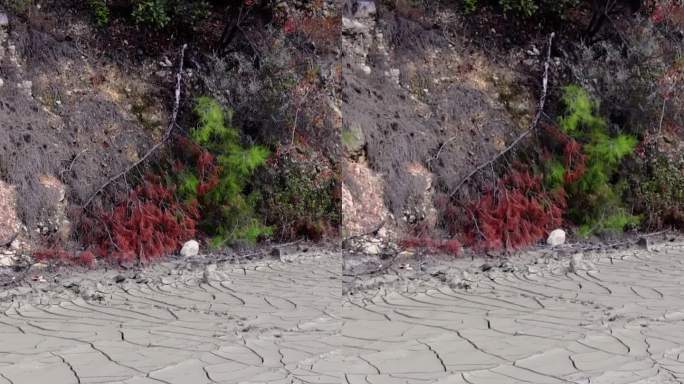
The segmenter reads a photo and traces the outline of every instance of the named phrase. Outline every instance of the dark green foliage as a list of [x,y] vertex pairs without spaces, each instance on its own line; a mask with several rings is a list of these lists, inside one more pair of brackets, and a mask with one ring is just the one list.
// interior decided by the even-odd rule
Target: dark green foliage
[[678,160],[674,160],[661,153],[655,153],[634,162],[627,175],[630,181],[630,186],[627,200],[633,205],[635,210],[643,215],[644,220],[643,225],[645,229],[654,230],[670,227],[684,229],[684,155]]
[[265,148],[257,145],[242,146],[238,130],[231,125],[231,113],[226,111],[213,99],[206,97],[199,97],[194,108],[199,120],[199,125],[189,133],[192,141],[204,149],[196,159],[194,167],[182,171],[178,176],[178,192],[184,200],[197,200],[203,217],[200,222],[200,228],[212,238],[211,244],[217,246],[238,240],[254,241],[261,236],[271,234],[271,229],[261,223],[255,211],[256,204],[259,199],[258,194],[248,192],[250,181],[255,170],[264,164],[270,152]]
[[202,0],[136,0],[133,5],[132,17],[137,24],[151,27],[155,29],[163,29],[173,24],[177,25],[182,24],[191,26],[200,21],[208,16],[210,8],[209,2]]
[[339,187],[337,174],[331,169],[326,160],[311,151],[303,152],[291,150],[285,150],[274,156],[272,166],[262,168],[258,174],[256,187],[260,190],[260,212],[268,224],[276,228],[275,237],[282,241],[304,237],[314,240],[318,240],[324,235],[329,234],[340,225],[341,217],[341,209],[338,194]]
[[[539,14],[543,14],[557,16],[563,16],[563,13],[570,8],[579,4],[579,0],[496,0],[495,2],[501,9],[504,13],[522,16],[523,17],[530,17]],[[481,0],[463,0],[463,8],[465,12],[470,13],[483,3],[485,2]]]
[[558,120],[561,130],[581,143],[587,157],[586,169],[580,178],[565,187],[570,197],[570,217],[580,225],[580,233],[586,234],[606,230],[622,230],[627,224],[638,224],[638,217],[630,214],[623,206],[621,198],[621,189],[625,186],[620,182],[614,180],[623,158],[634,151],[637,141],[633,136],[622,134],[610,135],[605,120],[596,114],[598,107],[597,102],[591,99],[587,92],[579,86],[571,85],[563,88],[563,101],[567,112]]
[[95,22],[99,27],[103,27],[109,23],[110,12],[105,0],[88,0],[88,5],[93,15]]
[[171,8],[169,0],[139,0],[134,5],[132,16],[136,23],[150,26],[154,28],[161,29],[167,26],[171,20],[171,14],[170,16]]

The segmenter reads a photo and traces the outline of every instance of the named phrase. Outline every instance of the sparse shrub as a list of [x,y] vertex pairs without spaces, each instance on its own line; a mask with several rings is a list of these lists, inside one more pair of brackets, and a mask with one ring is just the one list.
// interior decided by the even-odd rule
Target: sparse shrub
[[478,0],[464,0],[463,3],[463,10],[468,14],[474,12],[477,8],[478,4]]
[[207,1],[201,0],[134,0],[131,15],[134,21],[138,24],[150,27],[154,29],[163,29],[172,25],[181,25],[192,26],[204,19],[209,15],[210,5]]
[[189,133],[193,142],[185,141],[181,142],[184,151],[190,152],[194,166],[179,170],[177,178],[179,196],[185,201],[197,201],[202,215],[199,226],[202,231],[211,237],[211,244],[217,246],[237,240],[256,241],[258,237],[271,234],[271,228],[262,224],[255,211],[258,195],[254,192],[250,193],[248,187],[254,171],[265,163],[270,152],[264,147],[256,145],[244,146],[240,144],[240,135],[237,129],[232,126],[232,113],[223,109],[215,100],[207,97],[199,97],[194,109],[199,119],[199,125]]
[[[540,14],[555,16],[562,16],[570,8],[578,5],[581,2],[578,0],[497,0],[496,3],[501,9],[505,13],[526,17],[531,17]],[[463,0],[463,8],[466,13],[473,13],[481,3],[479,0]]]
[[139,0],[134,5],[132,16],[136,23],[141,24],[148,25],[154,28],[161,29],[167,26],[171,20],[171,7],[168,0]]
[[267,224],[272,225],[275,229],[275,238],[282,241],[304,237],[314,240],[319,240],[325,235],[334,233],[341,220],[341,210],[339,198],[339,188],[337,174],[326,159],[311,150],[298,150],[280,147],[269,161],[269,166],[261,168],[255,180],[255,187],[259,192],[259,211]]
[[0,0],[0,5],[11,11],[15,13],[21,14],[27,12],[34,2],[31,0]]
[[100,27],[103,27],[109,23],[110,12],[105,0],[88,0],[88,6],[89,6],[96,24]]
[[628,195],[626,200],[643,216],[643,227],[648,230],[656,230],[669,227],[684,229],[684,156],[680,155],[680,159],[672,159],[663,153],[645,154],[642,158],[635,159],[626,172],[629,183]]

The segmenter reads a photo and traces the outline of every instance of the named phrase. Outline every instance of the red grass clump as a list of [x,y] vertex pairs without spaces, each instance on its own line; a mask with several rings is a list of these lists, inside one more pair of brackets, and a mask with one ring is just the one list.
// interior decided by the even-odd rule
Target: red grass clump
[[65,250],[60,247],[53,246],[49,248],[45,248],[34,251],[32,255],[35,260],[39,262],[55,262],[68,265],[78,265],[86,267],[92,267],[95,263],[95,256],[89,251],[83,251],[77,254]]
[[91,254],[121,262],[130,262],[136,260],[148,261],[176,251],[186,241],[195,236],[197,220],[199,216],[196,202],[184,203],[176,201],[173,189],[162,184],[159,178],[147,177],[145,181],[133,190],[109,212],[102,212],[94,218],[83,220],[82,226],[84,230],[84,243],[90,244]]
[[566,208],[565,194],[560,190],[549,193],[543,189],[541,182],[541,176],[532,174],[526,171],[514,170],[507,176],[499,180],[495,188],[487,192],[479,199],[467,205],[466,209],[472,218],[472,222],[465,227],[465,236],[466,244],[480,249],[514,249],[534,244],[545,237],[552,230],[561,225],[563,214]]

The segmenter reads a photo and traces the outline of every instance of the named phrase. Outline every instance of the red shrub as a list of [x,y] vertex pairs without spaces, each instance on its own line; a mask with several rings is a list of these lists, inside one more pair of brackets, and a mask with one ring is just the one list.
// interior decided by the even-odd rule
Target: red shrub
[[485,193],[482,197],[468,205],[466,209],[473,219],[470,225],[466,225],[465,234],[466,243],[477,248],[490,249],[514,249],[534,244],[546,236],[548,232],[561,225],[564,211],[566,207],[565,196],[560,190],[552,193],[543,190],[540,176],[531,174],[525,171],[514,170],[507,176],[498,181],[496,188]]
[[[82,229],[85,235],[83,240],[95,254],[121,262],[130,262],[137,258],[146,261],[176,251],[183,242],[195,236],[195,228],[198,215],[195,201],[188,204],[176,202],[173,190],[165,186],[157,178],[149,177],[132,191],[109,212],[102,212],[93,218],[82,221]],[[82,258],[89,259],[88,253]]]

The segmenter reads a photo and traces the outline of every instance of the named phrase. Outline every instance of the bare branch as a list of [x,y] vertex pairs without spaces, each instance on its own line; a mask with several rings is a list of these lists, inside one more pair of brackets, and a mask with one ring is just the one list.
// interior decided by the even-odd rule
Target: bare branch
[[542,81],[542,92],[538,104],[537,111],[529,128],[500,153],[499,153],[491,159],[477,167],[459,182],[454,188],[450,195],[451,198],[459,191],[462,186],[476,174],[483,169],[494,164],[498,159],[513,149],[519,143],[531,133],[535,130],[542,115],[547,96],[548,86],[548,75],[552,44],[555,33],[551,33],[548,39],[548,43],[546,59],[544,65],[544,71]]
[[181,48],[179,58],[178,70],[176,77],[175,99],[170,122],[161,140],[151,148],[137,161],[119,173],[108,180],[88,198],[83,206],[84,209],[88,207],[92,202],[94,198],[113,182],[126,175],[145,161],[156,151],[164,145],[170,138],[176,123],[180,102],[182,80],[182,76],[184,57],[187,44],[184,44]]

